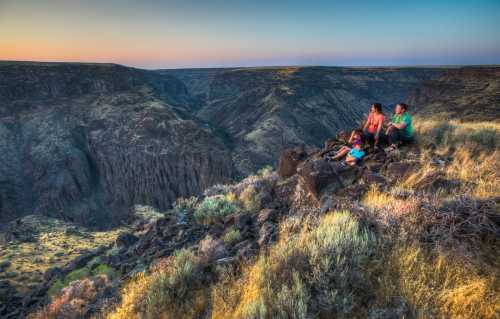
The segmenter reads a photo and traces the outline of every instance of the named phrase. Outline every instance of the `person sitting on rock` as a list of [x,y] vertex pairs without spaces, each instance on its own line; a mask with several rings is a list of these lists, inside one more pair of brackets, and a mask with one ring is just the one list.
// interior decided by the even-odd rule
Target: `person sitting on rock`
[[413,133],[412,118],[408,111],[408,105],[402,103],[396,104],[395,112],[390,123],[388,125],[386,132],[388,138],[389,146],[388,150],[393,150],[402,145],[410,143],[413,141]]
[[348,154],[345,161],[347,165],[353,166],[358,165],[361,163],[363,156],[364,158],[365,153],[362,148],[362,144],[361,142],[357,142],[355,143],[354,143],[352,148]]
[[372,146],[377,147],[381,133],[381,131],[383,135],[383,130],[382,130],[385,117],[382,111],[382,105],[379,103],[375,103],[371,106],[371,110],[368,117],[367,121],[363,127],[363,131],[364,139]]
[[[352,147],[357,144],[362,145],[362,131],[358,129],[359,130],[355,130],[352,132],[348,142],[352,145]],[[352,148],[348,146],[342,146],[338,152],[330,159],[333,160],[338,160],[342,158],[352,150]]]

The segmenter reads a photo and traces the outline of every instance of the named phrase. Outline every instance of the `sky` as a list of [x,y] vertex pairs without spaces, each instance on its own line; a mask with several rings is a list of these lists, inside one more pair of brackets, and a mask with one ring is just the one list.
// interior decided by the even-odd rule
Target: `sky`
[[110,62],[149,69],[164,68],[305,65],[372,66],[500,64],[500,0],[479,0],[389,1],[383,0],[349,1],[323,0],[319,1],[277,0],[88,0],[84,1],[64,0],[0,0],[0,60]]

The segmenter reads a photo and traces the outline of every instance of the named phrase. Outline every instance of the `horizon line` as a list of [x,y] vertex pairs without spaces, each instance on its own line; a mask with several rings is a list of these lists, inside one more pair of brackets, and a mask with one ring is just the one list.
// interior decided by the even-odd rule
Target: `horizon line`
[[241,66],[236,65],[234,66],[201,66],[195,67],[191,66],[187,67],[162,67],[154,68],[140,67],[114,62],[79,61],[57,61],[53,60],[49,61],[25,60],[8,60],[0,59],[0,63],[10,63],[57,64],[83,64],[114,65],[138,69],[154,71],[169,70],[209,69],[241,69],[264,68],[305,68],[322,67],[329,68],[327,67],[336,68],[446,68],[475,67],[500,67],[500,64],[424,64],[378,65],[322,65],[318,64],[290,65],[263,65]]

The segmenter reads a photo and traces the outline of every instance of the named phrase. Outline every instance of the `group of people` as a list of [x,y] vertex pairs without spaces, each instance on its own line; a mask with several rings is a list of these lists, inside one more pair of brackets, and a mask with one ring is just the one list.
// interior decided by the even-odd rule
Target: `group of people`
[[346,163],[350,165],[356,165],[360,163],[365,154],[364,147],[365,142],[375,149],[386,143],[390,146],[386,147],[386,151],[391,151],[396,149],[401,145],[413,142],[413,131],[412,118],[408,111],[408,105],[404,103],[397,104],[390,122],[385,123],[385,117],[382,110],[382,105],[379,103],[373,103],[368,117],[362,128],[352,132],[348,142],[351,146],[344,146],[330,159],[335,160],[339,160],[346,156]]

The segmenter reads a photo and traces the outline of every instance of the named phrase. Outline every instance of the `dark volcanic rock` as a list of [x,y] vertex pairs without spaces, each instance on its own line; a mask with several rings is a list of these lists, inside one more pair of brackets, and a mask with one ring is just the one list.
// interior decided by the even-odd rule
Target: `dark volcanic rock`
[[407,175],[411,171],[412,167],[413,167],[411,163],[401,162],[394,162],[388,164],[385,170],[386,175],[393,179],[400,179]]
[[302,162],[307,158],[307,154],[305,150],[304,144],[293,149],[287,150],[282,153],[280,157],[277,171],[279,176],[282,178],[287,178],[295,174],[297,170],[298,165]]
[[317,201],[325,192],[334,192],[339,189],[347,186],[351,184],[356,180],[360,173],[360,168],[354,167],[346,166],[338,162],[331,162],[323,159],[305,161],[298,169],[299,181]]
[[116,247],[120,249],[123,248],[127,248],[132,245],[136,243],[138,241],[138,237],[130,233],[122,233],[116,238],[115,243]]

